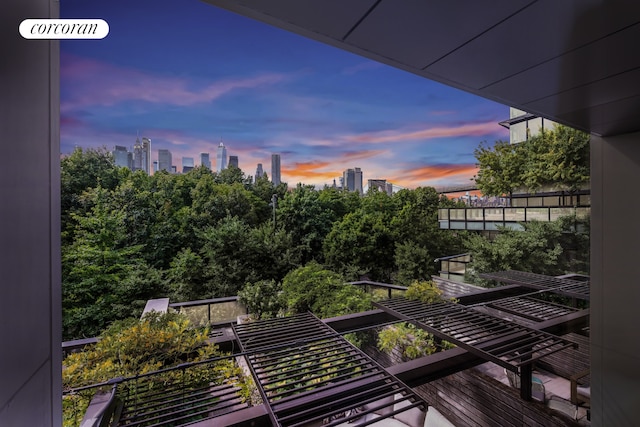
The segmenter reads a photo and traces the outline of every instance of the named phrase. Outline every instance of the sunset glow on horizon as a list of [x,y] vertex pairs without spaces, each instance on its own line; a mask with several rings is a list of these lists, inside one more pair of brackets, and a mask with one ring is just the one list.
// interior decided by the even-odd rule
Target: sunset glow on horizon
[[[68,0],[60,5],[63,18],[99,18],[109,22],[110,32],[104,40],[61,40],[61,151],[68,154],[76,147],[113,149],[116,144],[132,148],[137,135],[152,139],[152,160],[157,160],[157,149],[170,149],[176,169],[181,170],[182,157],[192,157],[198,166],[200,153],[209,153],[214,169],[217,146],[222,140],[229,155],[239,156],[239,167],[248,175],[254,175],[259,162],[270,177],[271,153],[281,154],[282,180],[292,187],[300,182],[317,186],[330,185],[348,168],[362,168],[365,185],[368,179],[384,179],[402,187],[467,185],[476,173],[474,150],[481,143],[508,139],[508,131],[497,123],[509,116],[508,107],[273,27],[228,12],[196,0],[136,1],[134,8],[126,1],[98,2]],[[155,31],[144,22],[171,23],[171,31]]]

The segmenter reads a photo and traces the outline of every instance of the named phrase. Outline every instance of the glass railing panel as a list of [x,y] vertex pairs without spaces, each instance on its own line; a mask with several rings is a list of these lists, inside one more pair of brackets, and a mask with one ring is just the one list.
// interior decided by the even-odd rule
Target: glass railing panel
[[467,230],[475,230],[479,231],[484,230],[484,221],[478,221],[472,222],[474,221],[471,221],[467,222]]
[[440,220],[439,223],[439,228],[442,229],[449,229],[449,221],[447,220]]
[[570,207],[562,207],[560,208],[550,208],[550,217],[551,221],[554,221],[563,216],[567,216],[575,214],[574,213],[574,208]]
[[525,208],[504,208],[505,221],[509,221],[516,222],[525,221]]
[[579,207],[575,209],[576,216],[580,218],[588,218],[590,215],[590,207]]
[[246,306],[238,301],[233,301],[231,302],[219,303],[210,305],[211,309],[211,323],[213,324],[222,322],[226,322],[235,321],[238,316],[246,314]]
[[464,220],[465,218],[465,213],[466,209],[462,208],[463,209],[450,209],[449,213],[450,217],[450,220]]
[[466,228],[466,223],[463,221],[451,221],[450,224],[450,229],[463,230]]
[[467,209],[467,220],[470,221],[483,221],[484,219],[484,213],[483,215],[484,210],[480,208],[474,208],[470,209]]
[[526,221],[530,221],[534,220],[548,222],[549,220],[549,208],[526,208]]
[[448,220],[449,218],[449,209],[447,208],[440,208],[442,209],[438,209],[438,219],[441,220]]
[[485,211],[485,220],[488,221],[498,221],[502,222],[503,220],[503,216],[504,208],[486,208]]
[[454,262],[450,262],[449,267],[449,272],[452,273],[456,273],[464,275],[466,268],[466,263]]
[[197,306],[181,307],[179,312],[187,317],[192,325],[197,326],[205,326],[209,325],[208,305],[199,305]]

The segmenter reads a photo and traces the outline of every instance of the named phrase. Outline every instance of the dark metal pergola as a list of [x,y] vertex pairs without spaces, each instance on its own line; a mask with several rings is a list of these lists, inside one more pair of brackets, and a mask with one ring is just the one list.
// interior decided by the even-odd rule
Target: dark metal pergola
[[557,304],[539,299],[531,296],[520,296],[516,297],[511,297],[483,303],[484,306],[517,316],[536,322],[541,322],[576,312],[577,308]]
[[[310,313],[237,325],[234,329],[242,350],[247,356],[248,364],[268,411],[274,426],[302,426],[316,423],[331,426],[358,419],[360,425],[367,425],[381,418],[360,424],[366,415],[399,404],[403,406],[380,417],[389,417],[406,410],[417,407],[426,410],[427,405],[409,387],[387,372],[384,368]],[[389,397],[390,401],[380,402]]]
[[575,343],[552,334],[537,330],[452,302],[442,302],[428,304],[403,298],[395,298],[373,304],[392,315],[410,322],[440,338],[452,343],[483,359],[497,364],[521,375],[521,396],[528,400],[531,396],[531,381],[532,363],[539,359],[559,351],[572,347],[577,347]]
[[580,281],[567,278],[562,278],[532,273],[513,270],[509,270],[499,272],[483,273],[479,275],[483,279],[496,281],[505,284],[512,284],[533,289],[550,291],[565,296],[585,300],[589,300],[590,296],[590,286],[588,281]]

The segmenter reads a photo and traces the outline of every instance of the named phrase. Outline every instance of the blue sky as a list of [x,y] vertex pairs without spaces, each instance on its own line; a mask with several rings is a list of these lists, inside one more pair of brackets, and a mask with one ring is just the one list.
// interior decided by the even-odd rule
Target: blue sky
[[508,140],[508,132],[496,123],[508,117],[508,107],[211,6],[198,0],[99,0],[66,0],[60,3],[62,18],[100,18],[109,22],[110,34],[103,40],[61,40],[61,152],[70,153],[74,147],[133,146],[137,133],[152,139],[152,159],[157,159],[157,149],[170,149],[174,163],[180,170],[182,157],[194,157],[198,165],[200,152],[210,152],[214,163],[216,148],[222,138],[229,155],[239,155],[239,166],[251,176],[260,162],[269,174],[271,153],[282,154],[282,179],[292,187],[299,182],[318,185],[329,184],[347,168],[361,167],[365,180],[380,177],[404,187],[468,184],[475,172],[474,150],[481,141]]

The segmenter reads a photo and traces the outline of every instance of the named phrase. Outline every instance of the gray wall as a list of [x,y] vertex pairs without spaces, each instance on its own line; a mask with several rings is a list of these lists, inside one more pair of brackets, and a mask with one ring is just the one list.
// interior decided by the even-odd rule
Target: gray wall
[[594,426],[627,426],[638,425],[638,409],[640,405],[640,336],[637,316],[640,311],[640,287],[637,267],[640,256],[640,198],[638,194],[640,179],[640,133],[605,138],[591,137],[592,210],[591,215],[591,347],[592,419]]
[[50,0],[3,0],[0,9],[0,143],[2,151],[0,167],[0,301],[2,305],[0,309],[0,426],[61,426],[60,346],[61,338],[60,267],[59,154],[59,51],[57,42],[22,39],[18,32],[19,23],[26,18],[58,17],[58,3]]

